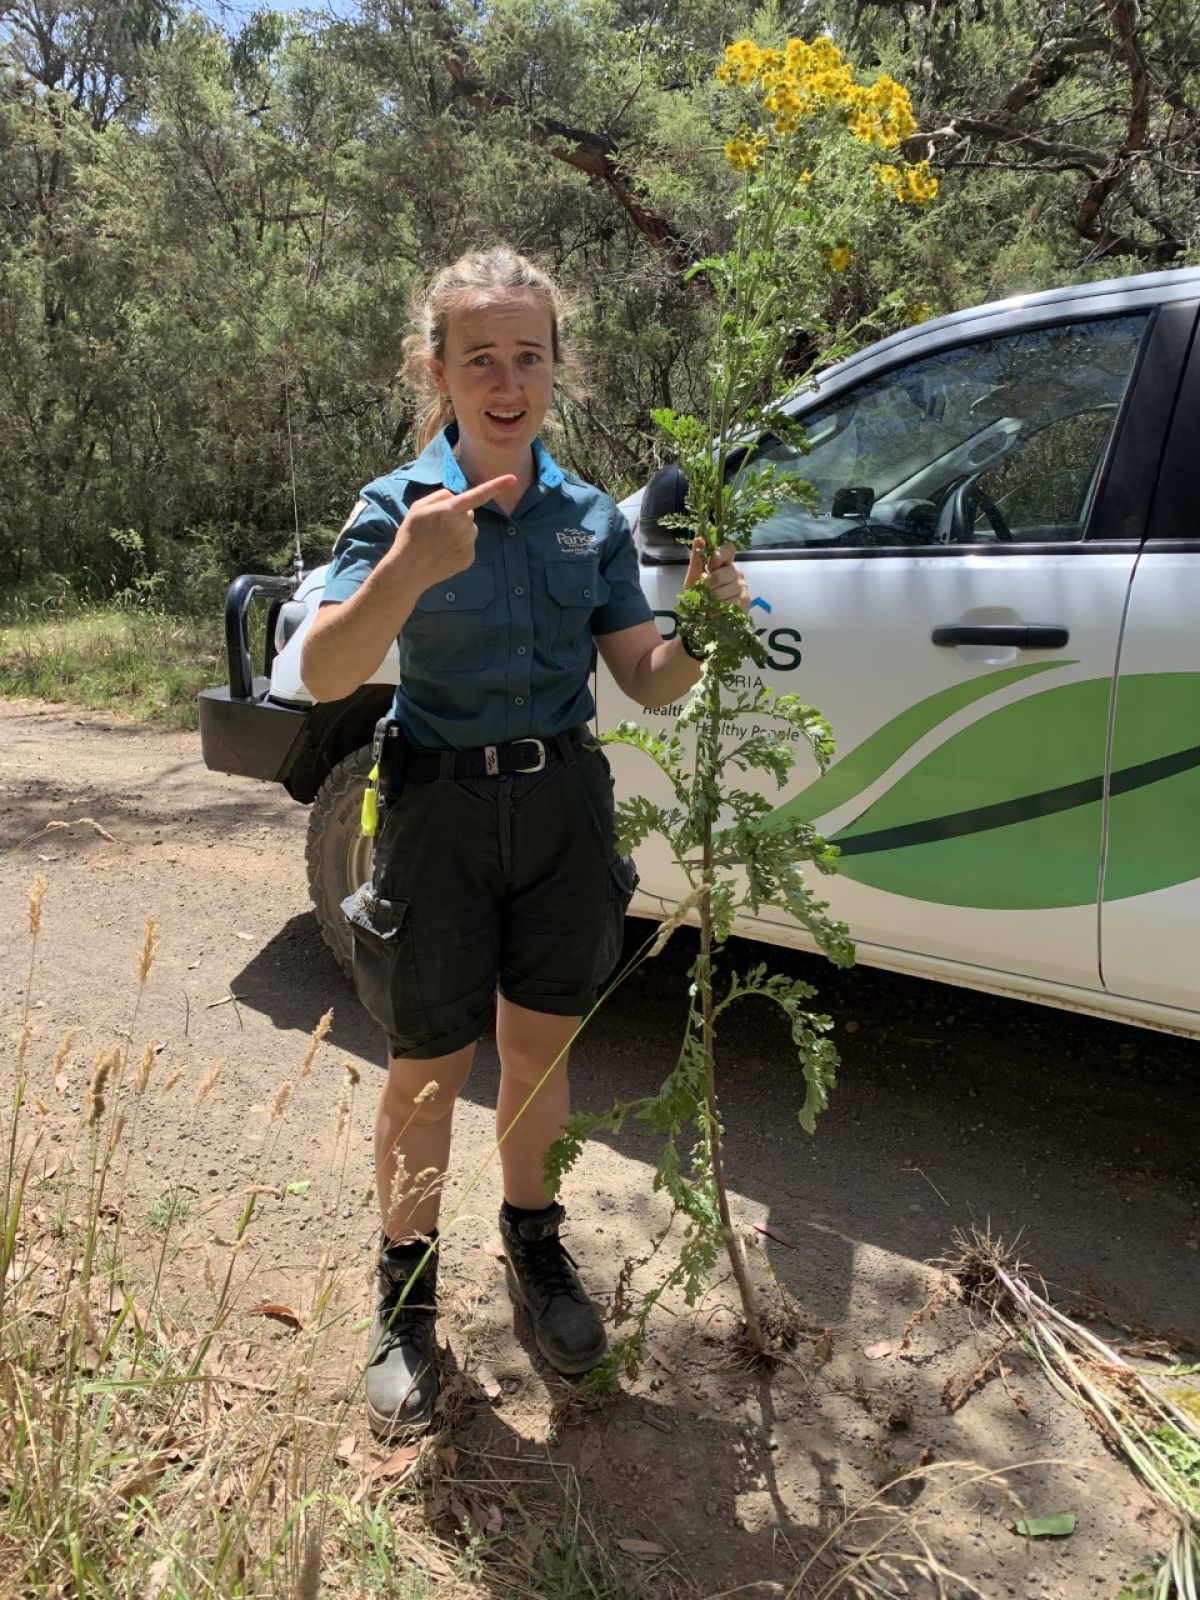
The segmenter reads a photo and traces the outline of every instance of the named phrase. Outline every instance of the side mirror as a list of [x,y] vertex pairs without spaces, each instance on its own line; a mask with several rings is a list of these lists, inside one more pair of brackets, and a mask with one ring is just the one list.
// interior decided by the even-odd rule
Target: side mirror
[[687,480],[677,464],[668,464],[655,473],[645,486],[639,512],[639,531],[641,539],[647,548],[656,551],[674,551],[683,559],[687,558],[677,542],[686,536],[686,530],[681,527],[661,524],[660,519],[666,516],[680,514],[686,511]]
[[870,516],[875,500],[874,490],[868,486],[845,486],[835,491],[831,511],[832,518],[866,518]]

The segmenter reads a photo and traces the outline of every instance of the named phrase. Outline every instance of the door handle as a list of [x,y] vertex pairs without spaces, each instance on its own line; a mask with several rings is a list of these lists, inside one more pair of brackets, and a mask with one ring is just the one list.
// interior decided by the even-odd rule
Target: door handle
[[985,645],[1048,649],[1063,648],[1069,643],[1069,630],[1061,624],[954,624],[935,627],[931,633],[932,642],[938,646]]

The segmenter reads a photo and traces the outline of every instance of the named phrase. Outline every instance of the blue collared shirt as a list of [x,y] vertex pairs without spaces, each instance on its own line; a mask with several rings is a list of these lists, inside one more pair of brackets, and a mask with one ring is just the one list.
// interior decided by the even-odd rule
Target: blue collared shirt
[[[533,446],[537,477],[510,517],[491,501],[476,510],[477,540],[473,566],[423,591],[398,636],[400,679],[392,711],[412,743],[431,748],[462,749],[560,733],[594,716],[589,680],[593,636],[616,632],[653,618],[639,581],[637,557],[628,524],[610,497],[561,469],[538,440]],[[451,450],[458,432],[452,424],[413,462],[367,484],[336,543],[323,601],[344,601],[358,589],[393,542],[395,530],[414,501],[439,486],[458,493],[469,487]]]

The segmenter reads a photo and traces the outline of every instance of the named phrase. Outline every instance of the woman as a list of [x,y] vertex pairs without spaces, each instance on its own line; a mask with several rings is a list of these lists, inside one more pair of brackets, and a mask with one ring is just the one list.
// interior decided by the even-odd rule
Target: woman
[[[302,676],[317,700],[341,699],[370,677],[397,639],[401,681],[380,751],[381,824],[371,885],[348,905],[355,932],[355,977],[361,998],[389,1035],[389,1064],[375,1123],[376,1178],[382,1219],[378,1305],[365,1384],[369,1419],[380,1436],[429,1425],[435,1402],[436,1228],[455,1100],[468,1078],[477,1039],[494,1018],[501,1073],[497,1112],[504,1197],[499,1221],[512,1297],[531,1312],[539,1350],[564,1374],[586,1372],[606,1351],[605,1333],[558,1234],[565,1212],[542,1187],[543,1155],[561,1131],[569,1103],[565,1047],[613,961],[632,884],[613,848],[611,776],[586,726],[595,709],[588,685],[592,640],[621,689],[643,706],[667,704],[688,692],[701,670],[679,639],[663,642],[641,590],[631,532],[610,497],[557,467],[538,437],[564,362],[561,295],[549,277],[508,247],[467,254],[439,274],[426,297],[422,332],[407,340],[409,375],[430,391],[416,460],[366,486],[338,540],[321,607],[303,646]],[[702,568],[697,550],[686,577],[747,608],[748,591],[727,549]]]

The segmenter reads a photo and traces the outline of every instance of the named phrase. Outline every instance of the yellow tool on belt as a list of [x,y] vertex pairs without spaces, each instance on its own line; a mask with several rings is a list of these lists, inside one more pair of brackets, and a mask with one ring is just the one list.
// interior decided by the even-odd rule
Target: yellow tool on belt
[[377,760],[368,773],[368,785],[364,792],[361,811],[361,831],[364,837],[371,838],[376,836],[378,821],[378,792],[379,764]]

